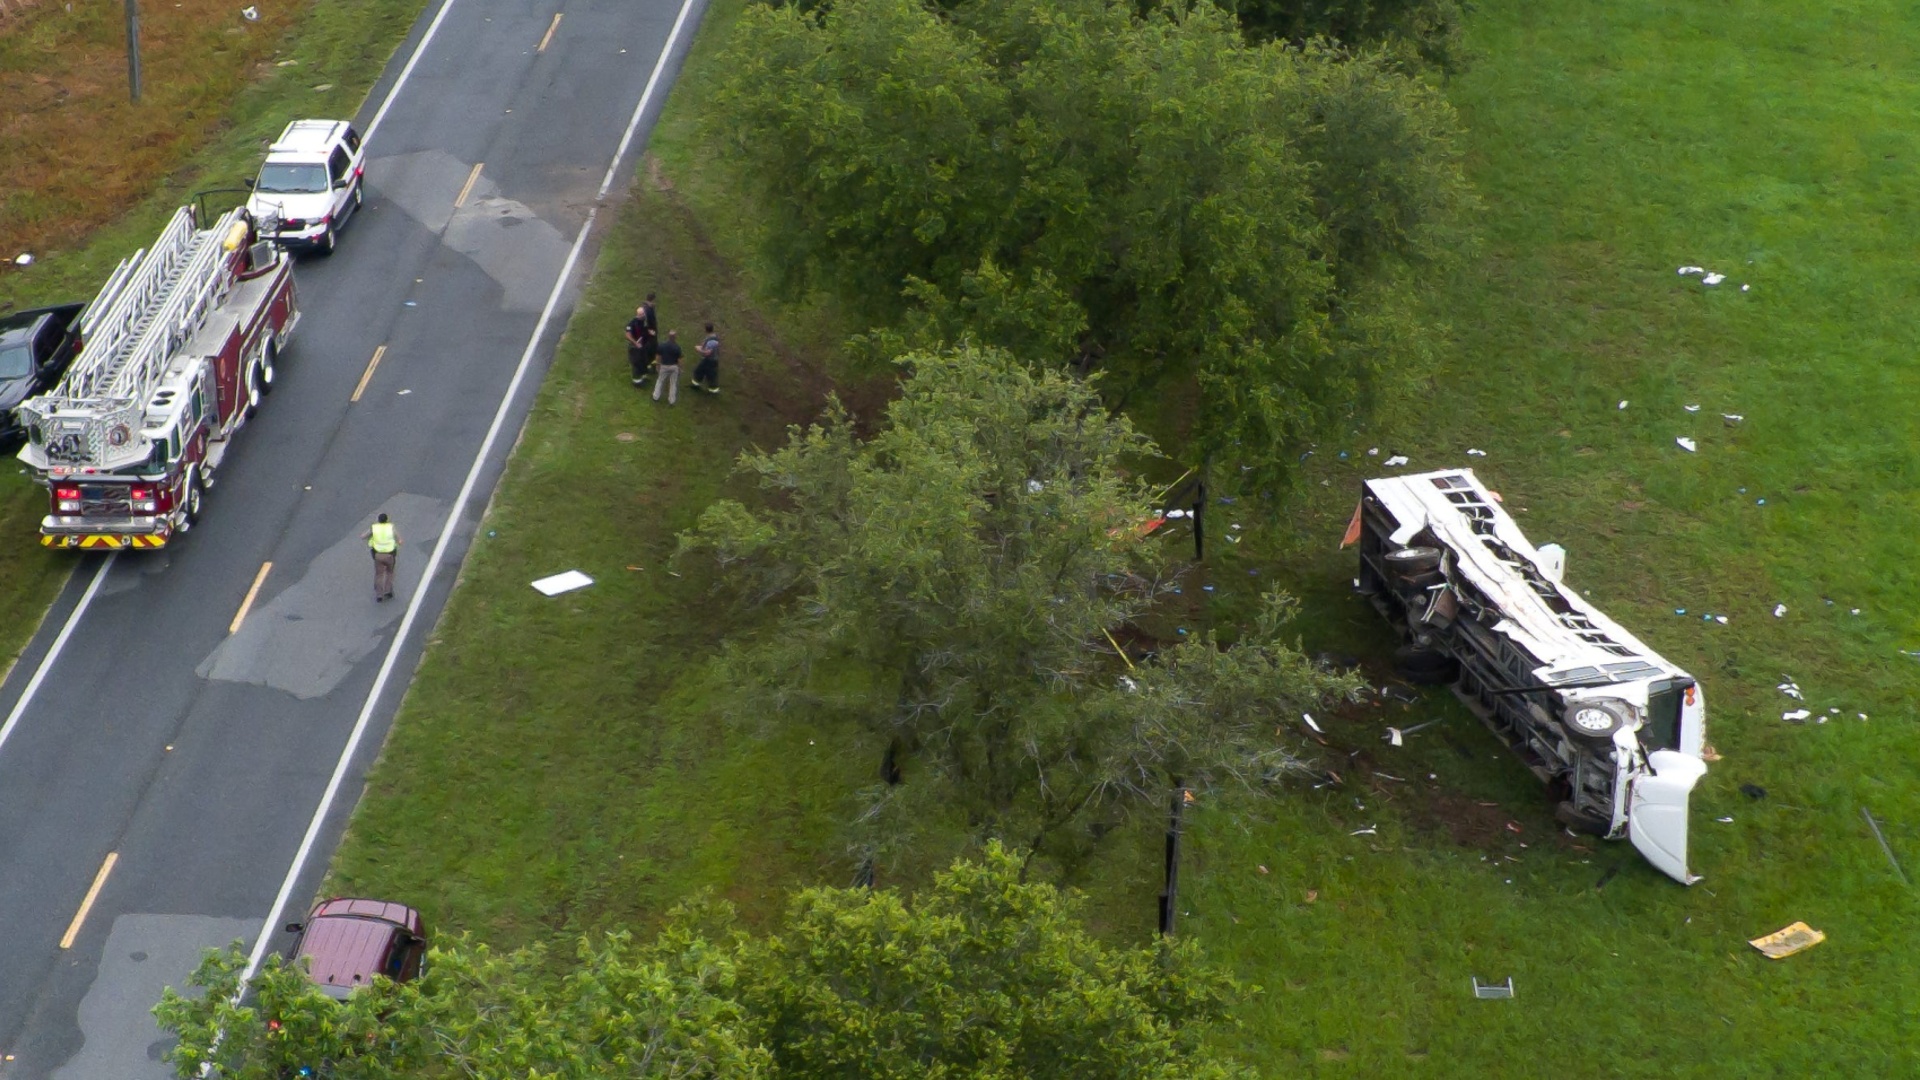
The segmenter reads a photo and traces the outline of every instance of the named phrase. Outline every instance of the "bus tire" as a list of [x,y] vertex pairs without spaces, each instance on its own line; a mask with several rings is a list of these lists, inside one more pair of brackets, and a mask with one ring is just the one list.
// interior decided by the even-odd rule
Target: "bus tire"
[[1453,657],[1442,651],[1413,645],[1404,645],[1394,650],[1393,669],[1397,675],[1411,684],[1425,686],[1451,685],[1459,679],[1459,664]]

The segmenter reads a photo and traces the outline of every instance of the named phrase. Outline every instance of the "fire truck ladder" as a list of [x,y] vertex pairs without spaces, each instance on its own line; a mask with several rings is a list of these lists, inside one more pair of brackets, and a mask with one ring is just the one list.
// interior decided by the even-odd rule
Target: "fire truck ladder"
[[168,360],[196,329],[230,284],[222,264],[224,242],[241,211],[229,212],[210,229],[194,231],[191,209],[181,208],[153,248],[122,263],[82,320],[92,318],[95,307],[102,309],[79,358],[53,396],[73,403],[89,400],[141,400],[159,378]]

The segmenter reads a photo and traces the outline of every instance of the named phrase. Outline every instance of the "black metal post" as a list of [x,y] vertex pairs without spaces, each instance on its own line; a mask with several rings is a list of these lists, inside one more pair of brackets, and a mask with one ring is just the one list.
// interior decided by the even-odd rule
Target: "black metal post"
[[1177,778],[1171,800],[1168,829],[1165,840],[1165,857],[1164,886],[1159,898],[1159,933],[1163,936],[1172,936],[1175,930],[1180,856],[1184,806],[1189,792]]
[[125,9],[130,100],[135,103],[140,102],[142,90],[141,68],[139,42],[139,17],[138,0],[125,0]]

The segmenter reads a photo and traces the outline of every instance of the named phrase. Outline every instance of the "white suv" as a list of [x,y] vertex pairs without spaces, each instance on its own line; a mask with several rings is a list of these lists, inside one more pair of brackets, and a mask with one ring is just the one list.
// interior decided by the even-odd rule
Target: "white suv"
[[335,247],[338,227],[361,206],[364,153],[360,135],[347,122],[317,119],[292,121],[271,146],[258,178],[248,182],[252,192],[247,209],[262,223],[262,234],[283,247],[310,247],[329,255]]

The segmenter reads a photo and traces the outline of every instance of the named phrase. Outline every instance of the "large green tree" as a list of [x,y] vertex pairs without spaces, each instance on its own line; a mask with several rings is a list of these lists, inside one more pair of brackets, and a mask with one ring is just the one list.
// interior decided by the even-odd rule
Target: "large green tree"
[[1137,16],[1129,4],[1107,0],[963,0],[945,9],[916,0],[839,0],[823,12],[759,6],[744,14],[722,62],[711,141],[761,207],[765,260],[788,291],[826,290],[884,332],[881,343],[973,339],[1102,372],[1115,400],[1168,392],[1192,400],[1196,438],[1183,456],[1225,455],[1277,473],[1306,439],[1374,404],[1425,370],[1432,334],[1417,305],[1419,275],[1457,245],[1464,194],[1450,108],[1438,92],[1383,58],[1319,47],[1249,46],[1230,15],[1207,3]]
[[1134,667],[1114,650],[1115,634],[1153,612],[1172,589],[1154,570],[1166,560],[1146,525],[1155,515],[1153,491],[1127,471],[1152,459],[1153,447],[1123,417],[1109,412],[1088,382],[1049,368],[1031,369],[1000,350],[969,348],[907,356],[908,377],[877,432],[863,440],[838,404],[781,449],[741,456],[767,496],[760,509],[721,500],[683,540],[682,551],[709,551],[748,599],[781,605],[777,625],[729,660],[759,715],[808,706],[857,717],[923,767],[904,784],[876,790],[875,843],[939,814],[960,813],[979,835],[1005,837],[1034,852],[1056,842],[1062,828],[1096,810],[1122,811],[1163,800],[1176,778],[1195,784],[1238,780],[1258,785],[1293,764],[1287,743],[1275,737],[1275,721],[1355,688],[1353,681],[1318,670],[1282,639],[1287,602],[1276,596],[1230,649],[1198,633]]
[[1022,882],[1016,857],[992,846],[980,862],[955,864],[912,902],[891,891],[810,889],[797,894],[783,922],[764,937],[735,931],[724,907],[702,905],[680,912],[649,942],[621,933],[582,942],[571,964],[560,964],[536,947],[499,955],[462,937],[434,946],[421,979],[398,987],[381,977],[340,1002],[323,995],[300,970],[271,961],[240,998],[243,951],[211,952],[191,981],[200,993],[167,992],[155,1012],[163,1028],[180,1036],[169,1059],[182,1079],[275,1080],[314,1074],[334,1080],[698,1080],[1049,1080],[1210,1080],[1238,1074],[1201,1040],[1240,989],[1184,945],[1109,946],[1086,932],[1074,898],[1048,885]]

